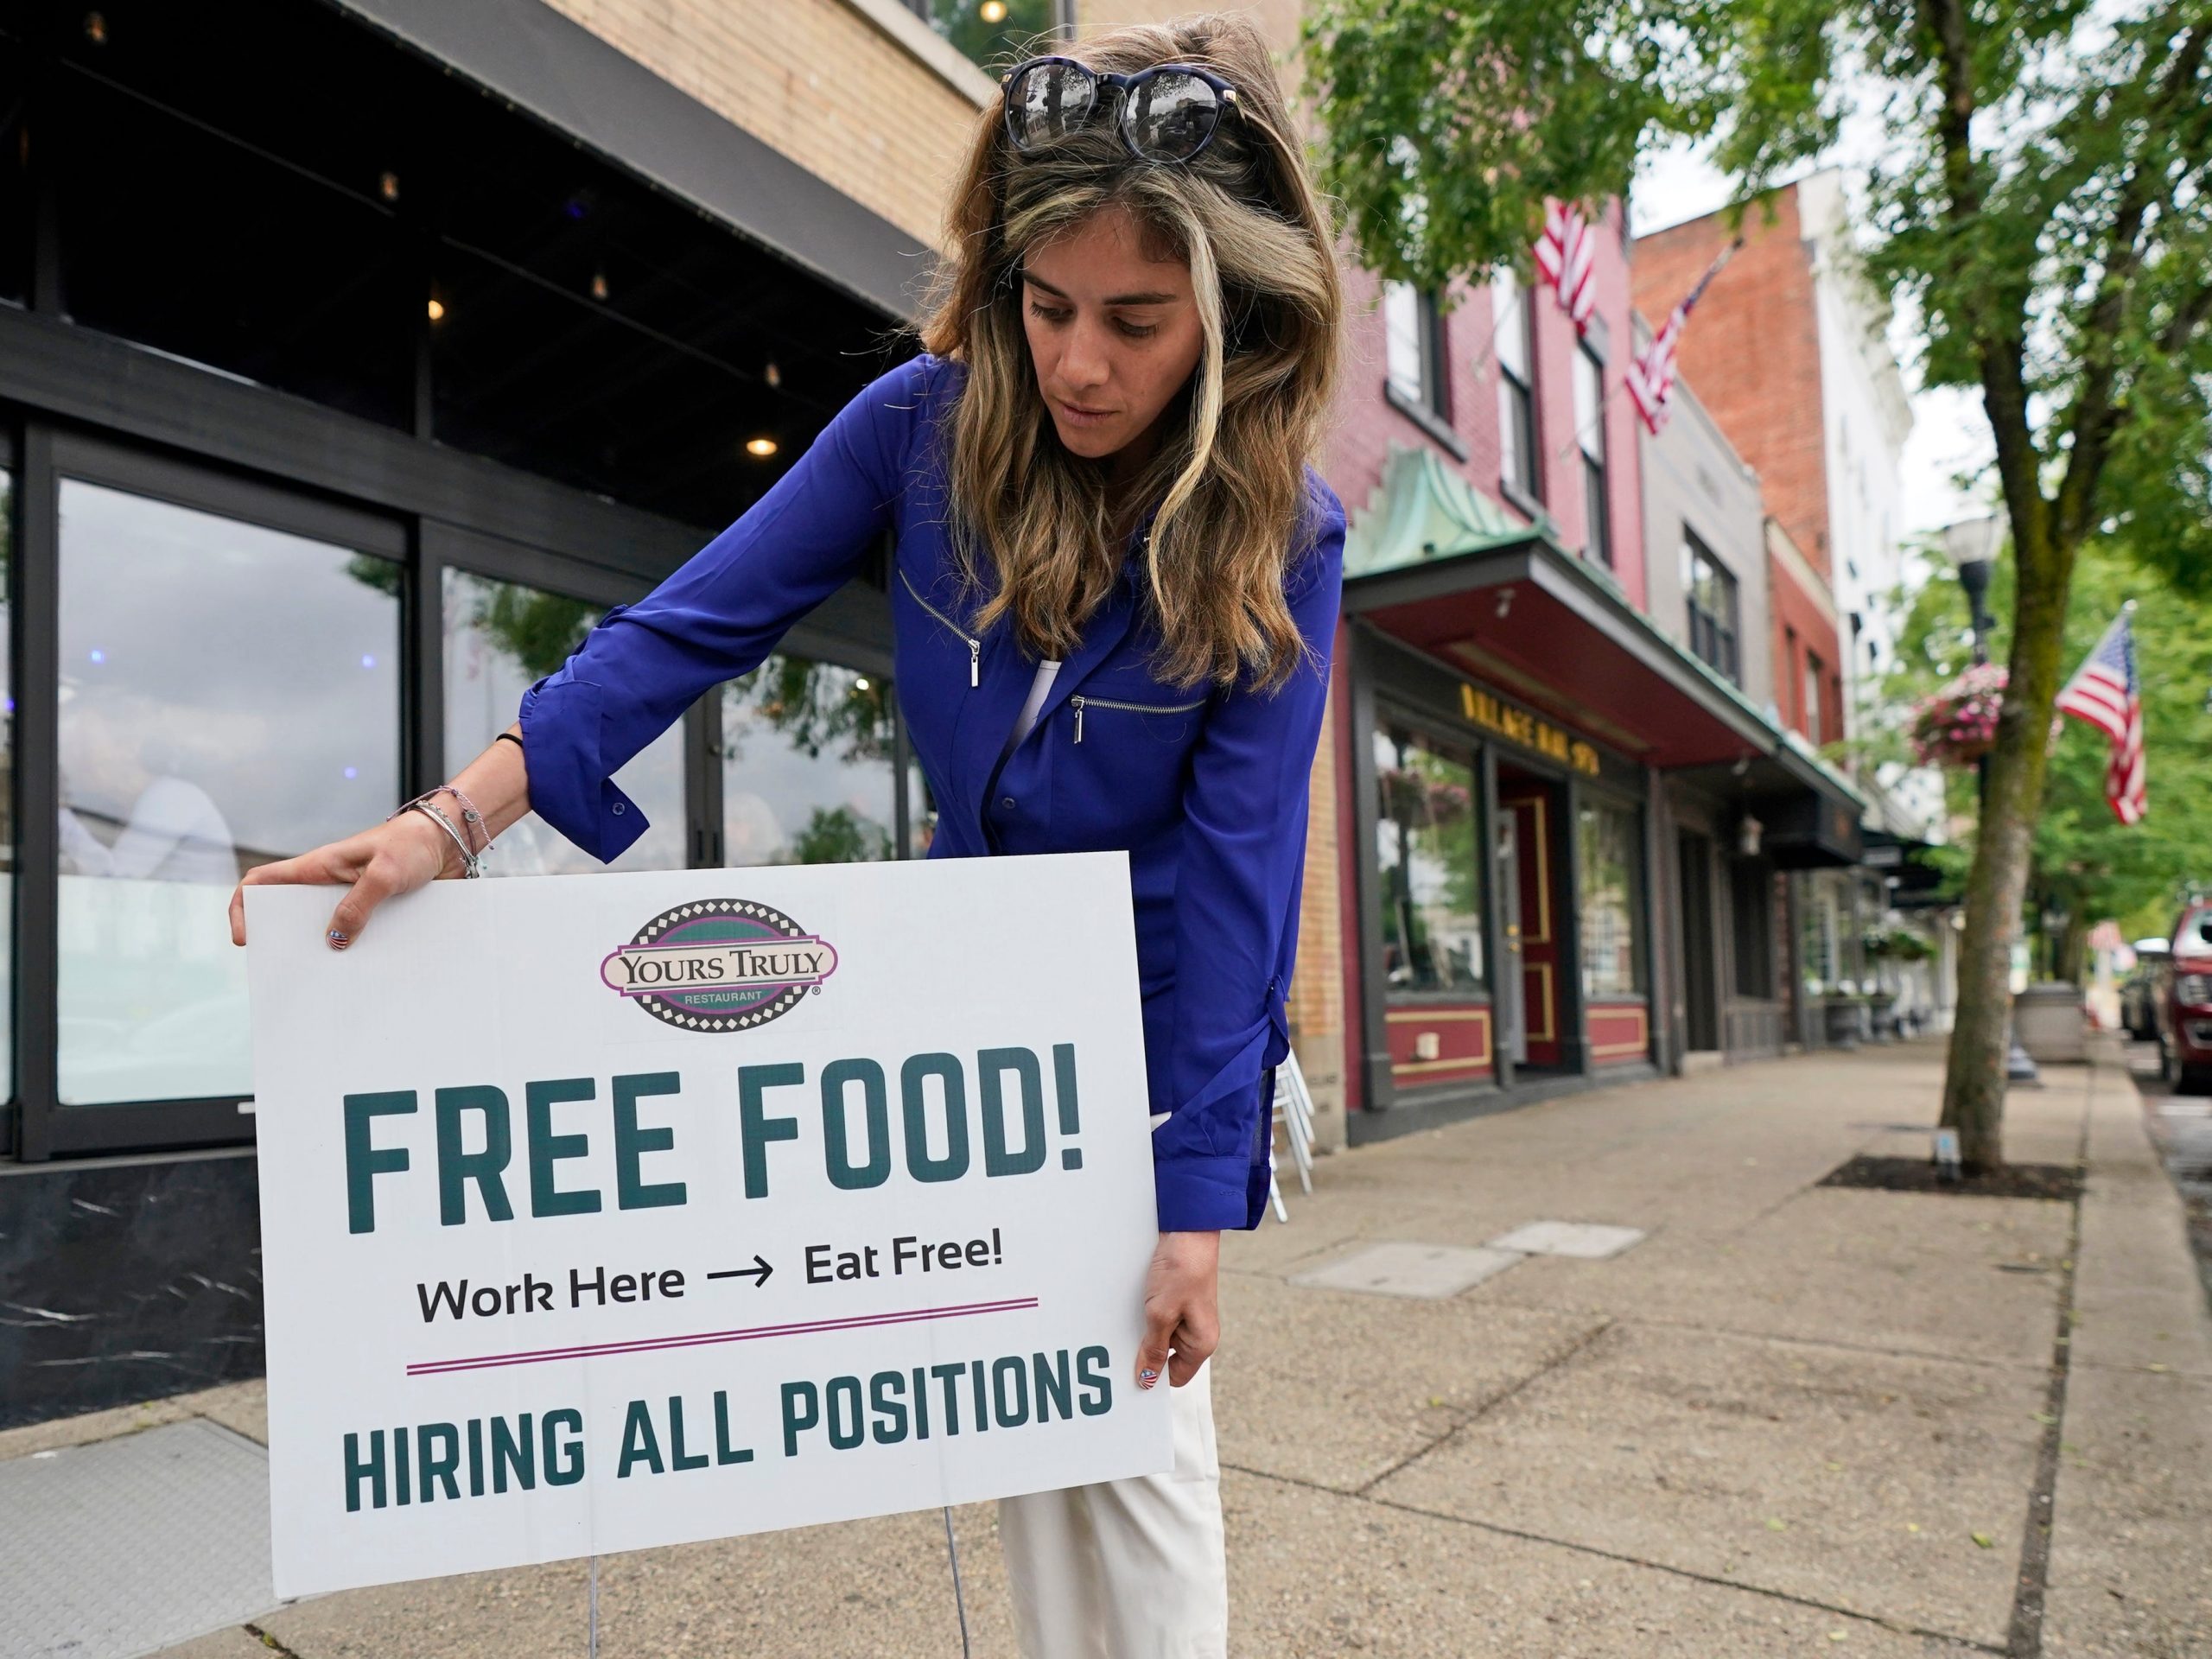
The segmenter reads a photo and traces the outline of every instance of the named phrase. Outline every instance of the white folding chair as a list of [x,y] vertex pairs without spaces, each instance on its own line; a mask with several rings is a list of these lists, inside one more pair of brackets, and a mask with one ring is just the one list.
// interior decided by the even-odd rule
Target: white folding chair
[[[1313,1106],[1309,1091],[1294,1050],[1276,1069],[1273,1123],[1284,1126],[1303,1193],[1312,1194],[1313,1146]],[[1288,1216],[1274,1173],[1277,1168],[1270,1125],[1270,1204],[1279,1221],[1287,1223]]]

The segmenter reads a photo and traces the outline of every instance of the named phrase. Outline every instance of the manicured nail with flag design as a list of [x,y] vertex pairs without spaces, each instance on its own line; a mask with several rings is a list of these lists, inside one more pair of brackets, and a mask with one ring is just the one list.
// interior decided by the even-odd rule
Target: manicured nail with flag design
[[342,950],[350,943],[347,936],[339,930],[334,929],[328,931],[327,938],[331,948]]
[[1158,1377],[1158,1371],[1148,1368],[1140,1370],[1139,1378],[1141,1389],[1147,1390],[1156,1383]]

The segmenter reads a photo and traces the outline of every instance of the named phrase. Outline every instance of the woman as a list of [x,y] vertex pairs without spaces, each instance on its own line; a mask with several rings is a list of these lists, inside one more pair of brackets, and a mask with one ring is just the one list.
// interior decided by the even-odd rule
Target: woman
[[1173,1473],[1005,1500],[1000,1519],[1026,1654],[1217,1656],[1226,1649],[1226,1589],[1206,1363],[1216,1344],[1218,1231],[1256,1225],[1266,1198],[1273,1066],[1284,1057],[1310,770],[1323,714],[1340,583],[1344,510],[1309,464],[1336,377],[1342,305],[1329,226],[1307,179],[1263,39],[1241,18],[1206,16],[1100,35],[1071,58],[1033,59],[1004,77],[1004,103],[976,124],[918,355],[869,385],[765,497],[643,601],[611,610],[565,666],[527,690],[515,726],[433,797],[346,841],[249,872],[245,880],[344,882],[327,943],[345,949],[383,899],[463,872],[481,845],[531,810],[602,861],[615,857],[646,825],[610,776],[710,687],[753,669],[794,620],[855,575],[890,531],[897,693],[939,811],[931,857],[1126,849],[1135,898],[1161,1237],[1148,1276],[1137,1385],[1173,1384],[1176,1462]]

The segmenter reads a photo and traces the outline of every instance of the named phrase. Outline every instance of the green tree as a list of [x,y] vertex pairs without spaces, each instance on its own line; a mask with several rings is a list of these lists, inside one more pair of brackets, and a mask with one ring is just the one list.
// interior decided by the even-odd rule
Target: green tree
[[2073,0],[1569,0],[1536,7],[1504,0],[1319,0],[1305,23],[1307,83],[1320,118],[1322,182],[1342,200],[1362,257],[1382,275],[1435,285],[1525,261],[1548,195],[1594,206],[1626,191],[1639,150],[1681,137],[1712,140],[1713,159],[1741,186],[1738,213],[1764,188],[1834,144],[1847,108],[1875,111],[1884,130],[1862,258],[1876,287],[1915,305],[1927,329],[1926,384],[1977,388],[1987,416],[2019,575],[2012,596],[2008,691],[1967,888],[1958,1015],[1942,1108],[1970,1168],[2000,1165],[2008,951],[2020,924],[2072,575],[2083,541],[2108,524],[2187,581],[2212,568],[2212,98],[2206,71],[2212,23],[2202,0],[2133,0],[2113,8]]
[[814,809],[805,827],[794,838],[791,861],[809,865],[883,861],[892,857],[891,836],[881,826],[873,823],[846,806]]
[[[2212,678],[2212,597],[2190,593],[2130,552],[2101,537],[2084,544],[2076,565],[2059,656],[2067,674],[2085,659],[2125,603],[2137,601],[2133,622],[2142,691],[2150,810],[2135,826],[2120,825],[2103,798],[2109,747],[2104,734],[2076,720],[2063,719],[2048,758],[2044,795],[2031,843],[2025,909],[2041,971],[2065,980],[2080,977],[2088,928],[2107,917],[2119,920],[2133,934],[2165,932],[2187,883],[2212,875],[2212,817],[2201,804],[2212,799],[2212,716],[2206,705]],[[1910,760],[1905,734],[1912,703],[1938,690],[1971,661],[1964,600],[1946,564],[1930,562],[1921,586],[1905,597],[1897,665],[1884,678],[1882,702],[1897,718],[1859,740],[1856,757],[1871,762]],[[2014,572],[2009,560],[1997,566],[1991,599],[2001,614],[1992,650],[2008,649]],[[1946,772],[1947,806],[1961,826],[1974,822],[1974,772],[1955,768]],[[1936,861],[1962,893],[1968,865],[1962,849],[1942,849]]]

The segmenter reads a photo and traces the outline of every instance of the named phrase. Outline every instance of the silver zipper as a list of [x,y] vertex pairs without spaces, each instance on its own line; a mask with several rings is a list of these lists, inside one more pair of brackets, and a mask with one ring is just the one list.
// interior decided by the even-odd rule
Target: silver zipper
[[1205,698],[1174,705],[1142,703],[1074,695],[1068,700],[1075,714],[1074,742],[1080,743],[1083,740],[1083,714],[1086,705],[1147,713],[1168,714],[1186,712],[1203,707]]
[[963,640],[969,648],[970,658],[970,684],[973,689],[979,684],[979,674],[981,640],[967,634],[956,622],[928,601],[915,586],[902,566],[899,572],[901,580],[918,603]]

